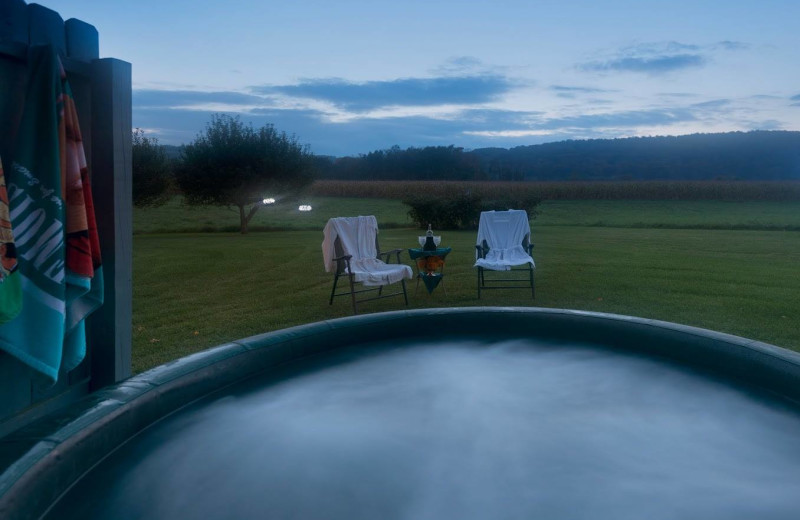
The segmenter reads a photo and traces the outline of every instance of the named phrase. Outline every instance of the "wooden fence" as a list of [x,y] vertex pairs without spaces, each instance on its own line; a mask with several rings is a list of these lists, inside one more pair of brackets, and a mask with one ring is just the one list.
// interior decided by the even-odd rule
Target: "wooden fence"
[[0,351],[0,437],[96,389],[126,378],[131,374],[131,254],[132,238],[131,179],[131,64],[112,58],[99,59],[98,32],[94,27],[80,20],[70,19],[64,22],[58,13],[37,4],[27,4],[22,0],[1,0],[0,5],[0,156],[4,161],[11,155],[17,127],[21,117],[28,73],[28,50],[30,46],[52,44],[60,55],[73,92],[91,176],[105,280],[104,304],[87,319],[87,356],[79,366],[68,373],[60,373],[56,385],[45,385],[24,364]]

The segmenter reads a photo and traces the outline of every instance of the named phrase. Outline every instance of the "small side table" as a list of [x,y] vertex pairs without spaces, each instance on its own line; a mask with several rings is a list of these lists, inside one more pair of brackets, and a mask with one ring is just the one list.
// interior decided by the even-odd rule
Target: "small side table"
[[[415,293],[418,289],[420,279],[423,281],[430,295],[442,281],[444,274],[445,258],[451,252],[451,248],[438,248],[434,250],[426,251],[421,248],[412,248],[408,250],[410,258],[415,261],[417,269],[417,281]],[[446,295],[446,288],[442,287]]]

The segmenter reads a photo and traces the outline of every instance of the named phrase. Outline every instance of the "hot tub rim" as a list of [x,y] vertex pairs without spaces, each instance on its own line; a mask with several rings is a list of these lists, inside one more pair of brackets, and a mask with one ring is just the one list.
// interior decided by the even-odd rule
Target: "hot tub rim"
[[[87,472],[122,444],[152,424],[205,395],[284,363],[347,345],[384,339],[387,332],[398,328],[408,339],[434,333],[439,324],[464,326],[466,330],[481,330],[481,322],[500,322],[515,328],[507,331],[485,331],[494,336],[517,337],[522,331],[545,337],[558,337],[566,331],[574,338],[605,343],[617,336],[621,342],[644,342],[645,346],[627,345],[629,349],[708,369],[768,390],[795,402],[800,402],[800,353],[754,340],[701,328],[663,321],[622,315],[575,310],[527,307],[460,307],[406,310],[361,315],[316,322],[248,337],[202,351],[151,369],[88,396],[54,417],[47,417],[24,431],[12,433],[0,442],[38,435],[38,441],[0,474],[0,518],[38,518]],[[424,325],[415,329],[408,328],[408,320]],[[601,340],[591,339],[600,332]]]

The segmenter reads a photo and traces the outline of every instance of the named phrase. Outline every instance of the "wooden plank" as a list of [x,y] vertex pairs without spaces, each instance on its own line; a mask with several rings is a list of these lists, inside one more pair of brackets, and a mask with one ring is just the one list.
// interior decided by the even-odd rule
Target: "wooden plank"
[[66,56],[66,43],[64,23],[60,15],[54,11],[37,4],[29,4],[27,8],[29,19],[29,41],[30,45],[44,45],[49,44],[54,46],[61,57]]
[[[3,45],[4,56],[0,58],[0,90],[3,94],[0,98],[0,121],[4,122],[0,130],[0,157],[5,161],[6,169],[11,165],[11,152],[22,107],[27,80],[27,73],[24,63],[17,60],[27,48],[28,36],[28,12],[25,3],[20,0],[4,0],[0,5],[0,41]],[[14,415],[32,404],[30,371],[24,365],[8,354],[0,351],[0,435],[4,432],[4,427]]]
[[6,168],[10,168],[13,159],[12,154],[13,147],[22,113],[27,82],[27,70],[24,63],[11,59],[0,58],[0,90],[3,94],[0,98],[0,119],[3,123],[0,127],[0,158]]
[[90,316],[88,333],[92,347],[92,390],[123,380],[131,375],[132,253],[131,125],[131,65],[121,60],[107,58],[93,61],[92,98],[92,185],[100,239],[105,285],[104,304]]
[[74,19],[68,19],[65,23],[67,53],[69,57],[76,60],[88,62],[99,58],[99,39],[98,32],[94,26],[80,20]]
[[28,41],[28,13],[26,3],[22,0],[3,0],[0,4],[0,42],[17,42],[27,45]]
[[0,443],[4,437],[19,429],[48,414],[71,404],[85,396],[89,393],[89,383],[87,379],[82,381],[77,381],[69,386],[65,391],[41,402],[38,402],[26,409],[7,419],[0,421]]

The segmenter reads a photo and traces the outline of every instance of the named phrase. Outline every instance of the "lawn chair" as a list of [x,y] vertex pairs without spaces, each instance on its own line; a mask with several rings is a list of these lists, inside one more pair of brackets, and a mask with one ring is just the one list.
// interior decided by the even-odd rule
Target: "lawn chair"
[[[495,289],[511,289],[530,288],[532,296],[535,299],[534,261],[531,255],[533,245],[530,241],[531,231],[527,213],[523,210],[481,212],[476,247],[476,262],[478,282],[478,298],[480,298],[482,290]],[[491,275],[487,278],[487,271],[515,271],[512,276]],[[527,277],[517,277],[519,272],[527,272]]]
[[[378,230],[376,218],[371,216],[331,218],[324,227],[324,239],[322,245],[324,264],[327,272],[334,272],[335,276],[329,304],[333,304],[334,297],[350,295],[354,314],[358,314],[357,303],[402,295],[407,307],[408,303],[405,280],[414,277],[411,268],[400,261],[400,249],[380,253],[377,237]],[[400,281],[403,290],[384,295],[383,286]],[[337,284],[341,276],[347,276],[349,285],[347,289],[337,293]],[[377,292],[377,295],[357,300],[356,294]],[[390,255],[396,255],[397,264],[388,263]]]

